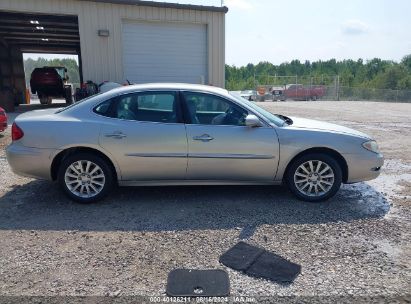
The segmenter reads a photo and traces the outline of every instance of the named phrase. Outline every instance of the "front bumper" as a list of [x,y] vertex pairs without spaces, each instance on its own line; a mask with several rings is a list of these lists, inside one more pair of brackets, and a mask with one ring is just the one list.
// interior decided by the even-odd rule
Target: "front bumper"
[[384,163],[384,158],[382,154],[378,154],[373,152],[364,151],[364,153],[358,154],[347,154],[343,155],[347,163],[348,167],[348,174],[347,183],[353,183],[363,181],[371,180],[376,178],[380,175],[381,169]]
[[42,149],[38,148],[26,147],[13,143],[7,147],[6,152],[7,160],[13,172],[19,175],[23,176],[36,178],[41,179],[51,180],[51,166],[52,160],[51,156],[56,151],[52,149]]

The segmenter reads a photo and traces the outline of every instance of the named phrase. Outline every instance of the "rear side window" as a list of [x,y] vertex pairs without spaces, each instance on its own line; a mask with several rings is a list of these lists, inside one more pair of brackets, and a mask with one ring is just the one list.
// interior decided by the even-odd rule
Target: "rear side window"
[[110,116],[109,114],[110,106],[114,100],[110,99],[98,105],[94,110],[95,113],[105,116]]
[[109,100],[98,105],[94,110],[98,114],[109,117],[127,120],[154,122],[173,123],[177,123],[177,100],[175,92],[149,92],[145,93],[137,93],[122,95],[115,98],[116,99]]

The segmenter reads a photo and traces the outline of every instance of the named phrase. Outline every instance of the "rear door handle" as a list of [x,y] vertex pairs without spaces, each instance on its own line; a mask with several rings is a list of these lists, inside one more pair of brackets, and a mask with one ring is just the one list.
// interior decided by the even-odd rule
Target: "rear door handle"
[[105,137],[111,138],[120,139],[127,137],[127,135],[126,135],[121,132],[114,132],[110,134],[105,134]]
[[207,134],[204,134],[200,136],[195,136],[194,135],[193,140],[196,140],[206,142],[213,140],[214,138]]

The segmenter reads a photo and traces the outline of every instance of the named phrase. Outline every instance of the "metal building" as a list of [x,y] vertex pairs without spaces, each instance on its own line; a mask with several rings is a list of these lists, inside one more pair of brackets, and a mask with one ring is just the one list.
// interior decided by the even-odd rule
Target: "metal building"
[[[201,83],[224,87],[225,79],[224,71],[225,59],[225,15],[228,8],[133,0],[0,0],[0,91],[7,87],[12,87],[15,93],[14,98],[19,99],[25,88],[22,52],[38,52],[76,54],[79,56],[80,76],[83,81],[91,80],[95,82],[112,81],[123,83],[127,80],[138,83],[151,82],[178,82]],[[5,102],[0,99],[0,105]]]

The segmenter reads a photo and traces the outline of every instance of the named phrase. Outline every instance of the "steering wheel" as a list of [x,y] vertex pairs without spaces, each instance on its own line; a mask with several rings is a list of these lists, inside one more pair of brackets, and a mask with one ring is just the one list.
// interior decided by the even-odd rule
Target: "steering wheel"
[[242,119],[243,118],[244,118],[241,112],[232,107],[230,107],[226,110],[224,120],[224,124],[233,125],[239,125]]

